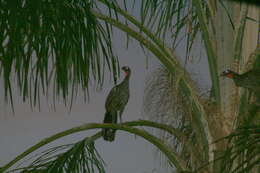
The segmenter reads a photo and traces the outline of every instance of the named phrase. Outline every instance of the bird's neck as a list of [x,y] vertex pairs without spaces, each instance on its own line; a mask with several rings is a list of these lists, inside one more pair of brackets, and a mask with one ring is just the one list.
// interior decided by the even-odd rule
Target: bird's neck
[[130,73],[127,73],[125,76],[125,77],[121,84],[126,86],[127,88],[129,85]]
[[230,76],[230,78],[237,79],[239,79],[240,75],[241,74],[236,73],[232,73]]
[[129,80],[131,73],[129,72],[127,72],[125,76],[125,79],[123,80]]

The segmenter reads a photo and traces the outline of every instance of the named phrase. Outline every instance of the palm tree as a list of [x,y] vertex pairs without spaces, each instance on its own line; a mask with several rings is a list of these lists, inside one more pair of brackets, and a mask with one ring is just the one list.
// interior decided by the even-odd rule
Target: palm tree
[[[3,78],[6,97],[12,103],[12,78],[17,78],[17,85],[24,100],[29,99],[33,106],[37,104],[39,93],[48,94],[52,85],[54,95],[61,96],[64,100],[68,99],[69,91],[74,96],[79,87],[88,93],[89,79],[93,78],[100,87],[102,86],[104,69],[108,68],[112,74],[116,83],[118,74],[118,59],[113,53],[111,37],[112,28],[117,28],[126,33],[129,38],[136,39],[142,46],[153,54],[161,63],[164,69],[160,71],[158,80],[163,89],[157,92],[167,95],[160,101],[171,100],[170,107],[158,107],[152,114],[160,117],[170,110],[169,119],[158,119],[162,122],[138,121],[128,122],[121,124],[86,124],[54,135],[41,141],[2,167],[2,171],[5,171],[29,154],[44,145],[59,138],[79,131],[100,128],[109,128],[122,130],[139,135],[153,144],[169,159],[169,163],[176,168],[176,172],[206,172],[211,173],[227,171],[239,172],[244,171],[250,172],[256,171],[259,158],[259,147],[252,148],[250,144],[259,145],[259,140],[254,140],[241,146],[239,141],[251,141],[243,139],[260,131],[258,127],[251,126],[260,113],[255,108],[249,106],[255,103],[253,98],[249,97],[247,91],[242,91],[218,76],[224,67],[230,67],[236,71],[245,71],[247,62],[257,63],[259,59],[259,52],[256,48],[258,32],[259,11],[256,7],[222,0],[194,0],[190,1],[174,0],[142,0],[140,10],[140,20],[132,16],[129,4],[125,1],[110,0],[40,1],[25,0],[19,1],[2,0],[0,8],[1,22],[0,29],[1,33],[1,74]],[[101,137],[101,132],[97,134],[70,145],[55,147],[43,153],[28,167],[24,168],[24,172],[42,172],[46,171],[59,172],[104,172],[103,162],[94,145],[93,141]],[[212,86],[209,97],[204,98],[196,88],[191,76],[181,64],[174,51],[179,42],[184,39],[186,43],[185,57],[189,56],[198,39],[201,39],[203,47],[206,53]],[[171,138],[167,140],[140,129],[135,126],[147,126],[159,129],[170,134]],[[230,134],[229,143],[224,140],[216,141]],[[159,84],[155,82],[149,90],[153,92]],[[235,126],[249,131],[236,131],[232,133]],[[233,93],[232,100],[227,93]],[[148,101],[144,107],[151,106]],[[246,124],[248,128],[241,128]],[[250,150],[254,154],[247,154]],[[161,83],[162,78],[166,83]]]

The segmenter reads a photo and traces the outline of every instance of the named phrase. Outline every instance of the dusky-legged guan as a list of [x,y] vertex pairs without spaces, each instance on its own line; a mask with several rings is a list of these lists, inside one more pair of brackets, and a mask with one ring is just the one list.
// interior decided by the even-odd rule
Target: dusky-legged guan
[[[121,68],[125,73],[125,77],[123,81],[119,84],[113,87],[109,93],[106,100],[105,105],[106,113],[105,111],[104,123],[112,123],[116,124],[119,117],[121,122],[122,120],[122,115],[125,107],[128,102],[129,98],[129,81],[131,73],[131,71],[129,67],[127,66],[125,66]],[[104,128],[103,131],[103,136],[104,140],[112,142],[113,140],[114,142],[116,130],[114,129]]]

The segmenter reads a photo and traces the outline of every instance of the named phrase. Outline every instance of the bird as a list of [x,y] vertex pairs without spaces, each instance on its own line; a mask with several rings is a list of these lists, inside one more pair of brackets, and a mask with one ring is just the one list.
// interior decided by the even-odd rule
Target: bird
[[245,88],[254,93],[258,97],[260,97],[260,69],[258,69],[250,70],[242,74],[239,74],[231,70],[227,69],[221,73],[221,76],[227,77],[228,78],[233,79],[234,82],[237,87],[240,87]]
[[[123,66],[122,69],[125,73],[125,77],[123,81],[119,84],[113,87],[106,98],[105,107],[106,113],[105,111],[104,123],[112,123],[116,124],[119,116],[120,122],[122,122],[122,115],[126,105],[127,105],[129,98],[129,81],[131,74],[131,69],[127,66]],[[112,142],[115,138],[115,134],[116,130],[114,129],[104,128],[103,131],[103,136],[104,140]]]

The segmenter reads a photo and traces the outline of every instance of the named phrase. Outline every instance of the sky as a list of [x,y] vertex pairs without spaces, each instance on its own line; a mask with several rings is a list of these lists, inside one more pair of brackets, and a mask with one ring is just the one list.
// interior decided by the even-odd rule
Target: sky
[[[40,140],[56,133],[82,124],[95,122],[99,123],[103,122],[105,110],[104,106],[106,97],[113,86],[113,81],[107,77],[102,91],[90,90],[90,100],[86,103],[80,95],[74,102],[71,112],[62,102],[56,102],[56,110],[54,111],[52,107],[52,101],[43,97],[41,100],[41,110],[31,110],[30,106],[28,102],[23,103],[21,97],[16,93],[14,102],[15,114],[13,114],[10,105],[5,103],[1,99],[0,106],[0,166],[6,163],[29,147],[35,144]],[[162,167],[155,149],[152,145],[140,138],[130,134],[118,131],[114,142],[110,143],[105,141],[101,138],[96,141],[96,147],[106,163],[106,169],[107,173],[152,173],[167,172]],[[142,113],[142,105],[145,82],[146,77],[160,64],[153,56],[148,54],[148,60],[144,54],[138,43],[132,40],[127,50],[125,43],[126,36],[115,29],[114,40],[114,49],[118,56],[121,66],[127,65],[132,69],[132,73],[130,81],[130,98],[123,114],[123,121],[128,121],[142,119],[146,119]],[[206,85],[201,88],[208,88],[209,83],[206,83],[208,76],[208,71],[204,68],[207,62],[203,59],[196,60],[195,65],[186,67],[196,75],[192,76]],[[75,142],[88,135],[92,134],[96,131],[89,132],[83,132],[63,138],[45,147],[54,146],[61,144]],[[177,51],[177,55],[182,56],[184,51],[184,47],[180,46]],[[3,90],[0,90],[0,95],[3,99]],[[202,52],[197,52],[197,57]],[[121,80],[123,79],[123,75],[121,75]]]

